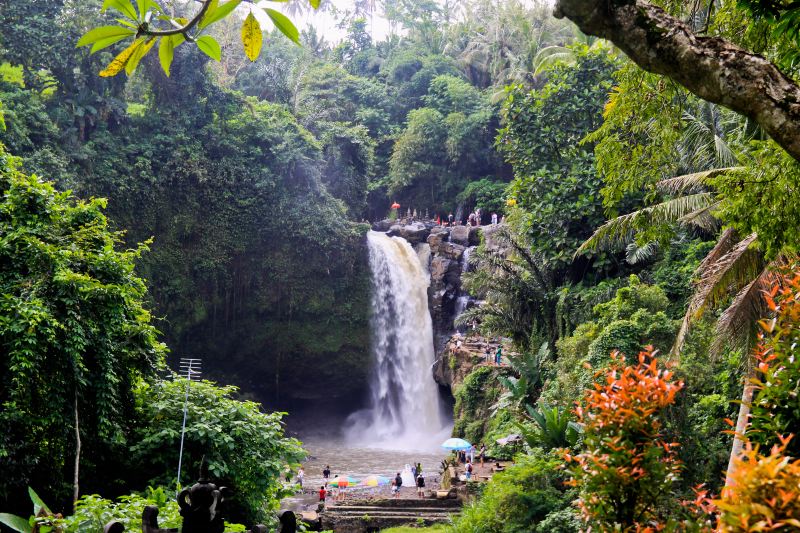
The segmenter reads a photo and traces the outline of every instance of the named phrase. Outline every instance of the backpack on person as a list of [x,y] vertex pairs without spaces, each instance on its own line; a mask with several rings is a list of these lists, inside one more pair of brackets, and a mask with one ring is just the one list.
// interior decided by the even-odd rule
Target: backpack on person
[[472,465],[471,463],[467,465],[467,472],[472,473],[473,469]]

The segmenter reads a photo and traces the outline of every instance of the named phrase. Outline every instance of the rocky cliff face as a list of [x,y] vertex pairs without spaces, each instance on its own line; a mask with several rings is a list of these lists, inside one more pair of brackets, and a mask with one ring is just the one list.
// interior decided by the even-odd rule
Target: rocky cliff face
[[454,321],[456,317],[463,309],[458,306],[459,297],[464,297],[461,288],[461,276],[467,269],[468,250],[480,244],[481,233],[486,227],[457,226],[445,227],[428,222],[408,221],[393,222],[386,220],[373,224],[373,230],[386,232],[391,236],[403,237],[418,249],[426,242],[430,248],[430,262],[427,266],[431,277],[429,291],[429,307],[433,324],[435,347],[438,355],[455,330]]

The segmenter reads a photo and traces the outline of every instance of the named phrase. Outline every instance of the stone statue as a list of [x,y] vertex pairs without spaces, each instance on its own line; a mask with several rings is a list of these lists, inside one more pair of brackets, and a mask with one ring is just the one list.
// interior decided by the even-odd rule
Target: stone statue
[[180,513],[183,518],[183,524],[182,533],[224,533],[224,521],[220,511],[224,500],[223,493],[224,487],[219,488],[207,480],[207,466],[204,460],[201,464],[200,480],[190,488],[182,490],[178,496],[178,502],[180,509]]

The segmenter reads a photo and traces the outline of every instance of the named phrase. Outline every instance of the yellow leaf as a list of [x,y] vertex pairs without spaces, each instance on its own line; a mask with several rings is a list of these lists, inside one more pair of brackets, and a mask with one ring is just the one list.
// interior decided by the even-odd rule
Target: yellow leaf
[[247,57],[252,61],[256,60],[260,54],[263,41],[263,36],[260,25],[258,21],[251,12],[246,18],[242,27],[242,40]]
[[112,61],[104,70],[98,74],[102,77],[113,77],[123,70],[132,56],[144,43],[144,38],[138,38],[129,47],[125,49],[119,54]]
[[156,41],[156,37],[152,37],[142,46],[140,46],[130,58],[125,66],[126,74],[130,76],[136,68],[141,60],[149,51],[152,48]]

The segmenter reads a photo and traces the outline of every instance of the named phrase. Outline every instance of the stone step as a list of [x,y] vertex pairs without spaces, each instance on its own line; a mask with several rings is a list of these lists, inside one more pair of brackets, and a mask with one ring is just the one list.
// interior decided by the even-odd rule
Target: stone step
[[402,515],[446,515],[458,512],[458,510],[440,509],[427,509],[423,508],[417,509],[412,509],[394,510],[375,508],[366,508],[364,509],[332,509],[325,512],[327,513],[341,515],[362,515],[367,514],[371,515],[376,514],[397,516]]
[[392,498],[381,498],[383,499],[365,500],[349,500],[330,504],[329,508],[364,507],[379,507],[392,508],[415,507],[429,507],[454,509],[460,509],[462,506],[462,502],[456,499],[443,499],[427,498],[423,499],[401,498],[396,499]]
[[445,512],[452,511],[457,511],[461,510],[461,506],[444,507],[440,506],[422,505],[410,505],[406,507],[389,507],[381,505],[332,505],[325,510],[328,511],[361,511],[373,509],[383,509],[400,512],[409,511],[430,511],[437,512],[441,511]]

